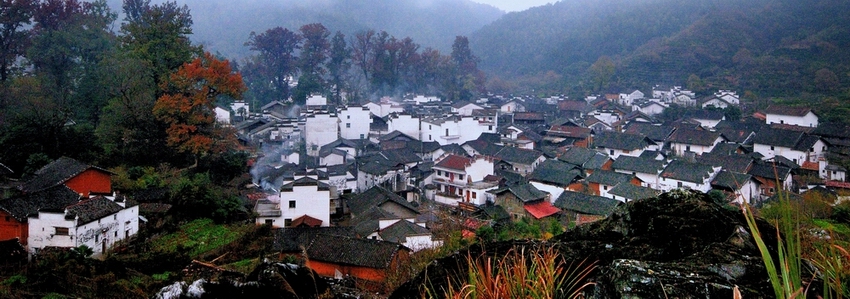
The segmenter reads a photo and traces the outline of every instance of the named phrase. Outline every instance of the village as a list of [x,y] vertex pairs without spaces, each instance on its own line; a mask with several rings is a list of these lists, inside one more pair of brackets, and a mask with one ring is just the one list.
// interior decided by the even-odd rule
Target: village
[[[352,279],[369,289],[382,290],[418,251],[442,247],[445,237],[432,232],[451,218],[464,238],[472,238],[482,227],[520,221],[551,221],[567,228],[603,219],[619,204],[653,197],[675,189],[695,190],[712,195],[721,203],[759,205],[774,200],[778,192],[839,194],[850,189],[845,168],[829,160],[849,153],[850,131],[819,125],[818,115],[809,108],[772,105],[736,120],[727,119],[723,109],[739,109],[743,102],[734,91],[721,90],[702,99],[679,87],[655,87],[649,95],[637,90],[627,94],[608,94],[578,99],[491,96],[474,102],[447,103],[435,97],[411,96],[398,99],[386,97],[360,105],[332,106],[323,96],[312,95],[303,106],[276,101],[259,108],[240,101],[215,109],[218,123],[235,128],[241,143],[256,150],[251,169],[252,183],[245,194],[254,224],[274,228],[274,250],[282,257],[307,255],[306,265],[327,279]],[[149,220],[142,214],[168,206],[153,199],[135,199],[112,188],[111,171],[64,157],[50,163],[22,182],[9,181],[10,171],[4,171],[4,187],[14,186],[20,194],[0,201],[0,239],[19,243],[30,256],[54,249],[87,246],[96,258],[108,255],[114,244],[133,237]],[[670,106],[691,108],[678,120],[661,122],[657,119]]]

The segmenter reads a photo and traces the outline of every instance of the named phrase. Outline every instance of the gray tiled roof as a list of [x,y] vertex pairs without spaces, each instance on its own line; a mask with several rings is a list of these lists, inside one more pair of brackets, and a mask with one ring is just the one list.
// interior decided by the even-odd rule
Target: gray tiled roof
[[622,197],[631,200],[638,200],[657,197],[658,193],[659,192],[654,189],[646,187],[638,186],[625,182],[619,184],[610,190],[609,189],[608,193],[613,195]]
[[538,167],[529,177],[529,181],[535,181],[564,187],[577,180],[582,178],[582,172],[576,169],[565,170],[552,168],[542,168]]
[[704,130],[699,130],[684,128],[680,128],[673,133],[667,141],[677,143],[698,145],[707,146],[711,146],[721,135],[721,133]]
[[697,162],[708,165],[719,166],[726,170],[743,173],[747,171],[753,162],[752,157],[746,155],[732,154],[714,154],[708,153],[697,157]]
[[609,198],[570,191],[565,191],[557,198],[554,204],[555,206],[564,210],[572,211],[589,215],[609,215],[615,207],[621,203],[619,201]]
[[310,259],[324,262],[381,269],[385,269],[389,267],[394,257],[401,251],[409,251],[409,249],[397,243],[384,241],[321,234],[313,238],[306,251]]
[[631,156],[622,155],[616,159],[612,165],[612,168],[616,170],[646,173],[656,175],[663,170],[665,161],[648,158],[635,157]]
[[387,202],[392,202],[407,208],[418,215],[418,211],[412,206],[402,197],[391,192],[380,186],[374,186],[366,191],[355,195],[348,200],[348,205],[352,214],[359,215],[373,207],[379,206]]
[[634,176],[630,174],[625,174],[607,170],[595,170],[591,175],[586,178],[586,181],[590,183],[597,183],[611,186],[615,186],[621,183],[625,182],[629,182]]
[[671,161],[660,175],[660,177],[695,183],[703,183],[704,180],[709,178],[713,171],[712,167],[708,165],[698,163],[694,163],[681,160]]
[[752,179],[752,176],[748,174],[740,173],[724,170],[723,170],[712,180],[711,184],[713,187],[717,187],[726,190],[739,190],[741,186],[745,184]]
[[542,156],[541,152],[534,150],[518,148],[517,147],[505,146],[495,154],[495,157],[501,160],[511,163],[517,163],[526,165],[530,165]]
[[351,227],[299,227],[295,228],[285,228],[275,229],[273,233],[274,234],[273,249],[280,252],[301,252],[303,248],[309,246],[313,239],[319,235],[345,236],[354,237],[354,233]]
[[523,202],[529,202],[538,200],[546,198],[548,193],[539,190],[531,184],[526,183],[508,187],[502,188],[495,190],[489,192],[496,194],[501,194],[507,192],[513,193],[515,197]]
[[557,159],[578,166],[585,169],[599,169],[610,159],[606,154],[590,149],[578,147],[574,147],[569,149]]
[[77,203],[80,199],[80,195],[62,184],[54,187],[31,193],[24,194],[20,196],[0,200],[0,209],[8,213],[19,222],[23,223],[27,222],[28,216],[36,215],[39,210],[61,211],[68,206]]
[[634,134],[638,134],[643,135],[656,142],[665,140],[674,132],[675,128],[670,126],[658,125],[640,122],[630,122],[627,126],[624,133]]
[[429,235],[432,233],[426,228],[406,220],[399,220],[399,221],[385,228],[379,232],[381,239],[392,242],[401,243],[405,242],[407,236],[416,236]]
[[58,185],[63,183],[88,169],[93,168],[106,173],[110,173],[106,170],[88,165],[84,163],[68,157],[62,157],[51,162],[35,172],[33,176],[22,185],[21,190],[25,192],[34,192]]
[[330,185],[327,184],[313,178],[309,177],[303,177],[288,183],[281,186],[280,191],[292,191],[294,186],[317,186],[317,190],[323,190],[325,191],[330,190]]
[[600,132],[594,139],[593,146],[611,149],[628,150],[633,150],[644,149],[652,142],[644,136],[640,135],[623,133],[611,131]]
[[66,217],[72,217],[76,216],[80,225],[92,222],[107,216],[117,213],[123,209],[120,205],[102,196],[87,199],[73,205],[66,207],[67,213]]

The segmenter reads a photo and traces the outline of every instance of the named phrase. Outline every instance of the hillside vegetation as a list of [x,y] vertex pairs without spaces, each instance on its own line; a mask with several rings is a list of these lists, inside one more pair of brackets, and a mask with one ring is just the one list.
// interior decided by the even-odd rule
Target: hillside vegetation
[[[249,49],[243,45],[252,31],[259,33],[267,29],[280,26],[294,31],[304,24],[323,23],[331,32],[342,31],[345,35],[350,36],[357,32],[372,29],[378,31],[383,30],[395,36],[410,37],[425,46],[445,51],[449,50],[456,35],[467,35],[500,17],[504,13],[495,7],[466,0],[387,0],[353,1],[333,0],[311,1],[288,0],[276,1],[267,0],[225,1],[179,0],[177,4],[190,6],[194,23],[192,41],[205,45],[210,52],[219,52],[229,58],[240,58],[248,55]],[[109,5],[115,10],[120,11],[120,1],[112,0]],[[160,0],[155,0],[151,3],[165,2]]]
[[[531,82],[530,86],[555,90],[567,86],[576,91],[594,90],[603,91],[631,88],[648,88],[655,84],[688,85],[697,91],[722,88],[753,92],[763,96],[784,96],[804,93],[833,94],[841,92],[850,84],[850,56],[848,51],[850,20],[850,2],[834,0],[820,0],[811,2],[750,0],[746,1],[718,0],[696,1],[646,0],[637,1],[606,0],[602,1],[564,1],[508,15],[476,32],[470,39],[472,48],[482,59],[481,67],[491,75],[505,79],[519,79]],[[603,86],[594,86],[592,65],[602,57],[611,57],[616,70]]]

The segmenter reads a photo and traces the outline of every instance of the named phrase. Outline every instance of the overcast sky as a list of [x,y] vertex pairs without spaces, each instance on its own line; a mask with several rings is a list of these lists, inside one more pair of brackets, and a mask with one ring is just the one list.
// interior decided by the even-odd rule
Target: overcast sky
[[471,0],[476,2],[488,4],[496,7],[507,12],[521,11],[527,9],[531,7],[544,5],[548,3],[553,3],[558,0]]

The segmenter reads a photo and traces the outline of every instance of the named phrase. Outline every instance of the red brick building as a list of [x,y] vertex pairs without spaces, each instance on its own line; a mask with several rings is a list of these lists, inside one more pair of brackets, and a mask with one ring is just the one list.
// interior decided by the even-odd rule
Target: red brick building
[[100,195],[107,195],[112,193],[111,182],[111,177],[112,173],[104,169],[94,166],[89,165],[73,159],[65,157],[61,157],[36,171],[33,177],[26,181],[20,188],[24,193],[31,193],[39,191],[59,185],[64,185],[80,194],[84,197],[88,197],[93,194]]

